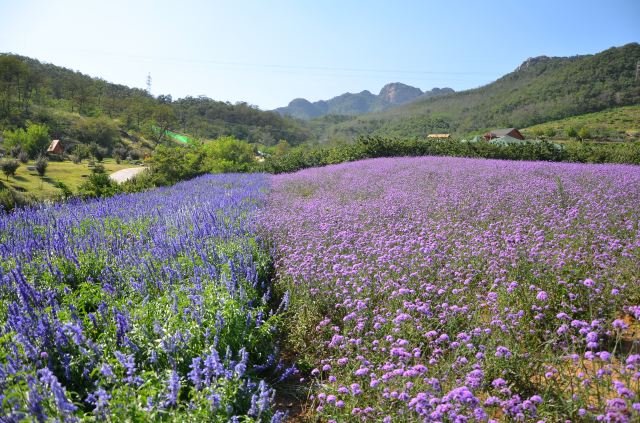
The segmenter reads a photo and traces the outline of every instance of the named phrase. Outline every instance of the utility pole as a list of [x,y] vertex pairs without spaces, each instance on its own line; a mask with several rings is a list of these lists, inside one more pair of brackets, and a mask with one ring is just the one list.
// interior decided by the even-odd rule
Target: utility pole
[[640,78],[640,60],[638,60],[637,63],[636,70],[635,81],[637,82]]
[[151,94],[151,85],[152,79],[150,73],[148,73],[146,80],[147,92],[150,96]]

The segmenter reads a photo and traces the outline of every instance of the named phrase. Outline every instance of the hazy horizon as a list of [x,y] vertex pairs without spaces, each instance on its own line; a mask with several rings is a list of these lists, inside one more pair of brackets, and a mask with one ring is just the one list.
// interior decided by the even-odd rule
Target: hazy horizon
[[31,0],[18,3],[1,3],[0,10],[6,24],[0,28],[0,51],[31,57],[123,85],[145,88],[147,73],[152,75],[152,95],[170,94],[175,98],[204,95],[216,100],[254,104],[265,110],[287,105],[292,99],[302,97],[312,101],[331,98],[346,92],[370,91],[376,95],[386,83],[401,82],[427,91],[435,87],[450,87],[458,91],[485,85],[513,70],[528,57],[590,54],[640,40],[640,28],[635,21],[640,15],[640,3],[619,0],[604,8],[599,2],[544,2],[534,5],[499,2],[483,5],[470,2],[448,2],[444,4],[361,2],[343,4],[333,1],[324,3],[275,1],[271,3],[186,1],[178,5],[148,1],[87,4],[73,0],[47,2]]

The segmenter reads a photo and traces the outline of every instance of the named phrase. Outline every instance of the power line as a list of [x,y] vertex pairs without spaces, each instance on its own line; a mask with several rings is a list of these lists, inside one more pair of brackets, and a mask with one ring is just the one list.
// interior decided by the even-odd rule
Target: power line
[[267,63],[262,63],[222,61],[205,59],[191,59],[167,56],[158,56],[134,55],[122,53],[76,50],[86,54],[103,57],[104,56],[121,57],[136,60],[154,60],[184,64],[188,63],[221,66],[230,66],[256,68],[268,68],[285,72],[298,71],[317,71],[340,72],[369,73],[384,73],[430,75],[469,75],[494,74],[495,72],[477,70],[461,71],[443,71],[408,69],[386,69],[318,66],[290,65]]

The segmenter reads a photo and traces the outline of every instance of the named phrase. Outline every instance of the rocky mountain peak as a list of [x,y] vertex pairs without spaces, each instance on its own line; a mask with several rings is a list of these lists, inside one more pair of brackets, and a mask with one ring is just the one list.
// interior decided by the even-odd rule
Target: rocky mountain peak
[[378,96],[383,102],[394,105],[403,104],[413,100],[423,94],[421,89],[397,82],[384,85],[381,90]]

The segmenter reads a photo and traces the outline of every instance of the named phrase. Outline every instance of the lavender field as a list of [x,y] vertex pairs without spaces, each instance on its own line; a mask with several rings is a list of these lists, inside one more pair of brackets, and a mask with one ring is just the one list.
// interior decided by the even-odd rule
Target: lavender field
[[268,181],[261,175],[204,176],[175,186],[139,194],[117,196],[104,200],[44,206],[0,216],[0,421],[163,421],[278,421],[283,416],[272,409],[274,391],[267,383],[291,373],[277,361],[274,340],[277,319],[266,283],[271,260],[256,233],[255,211],[264,201]]
[[640,190],[640,167],[538,163],[447,158],[415,158],[407,159],[378,159],[308,170],[274,177],[268,208],[261,219],[274,243],[279,288],[290,292],[290,307],[286,319],[288,349],[297,353],[299,367],[310,371],[311,395],[305,417],[325,421],[577,421],[640,421]]

